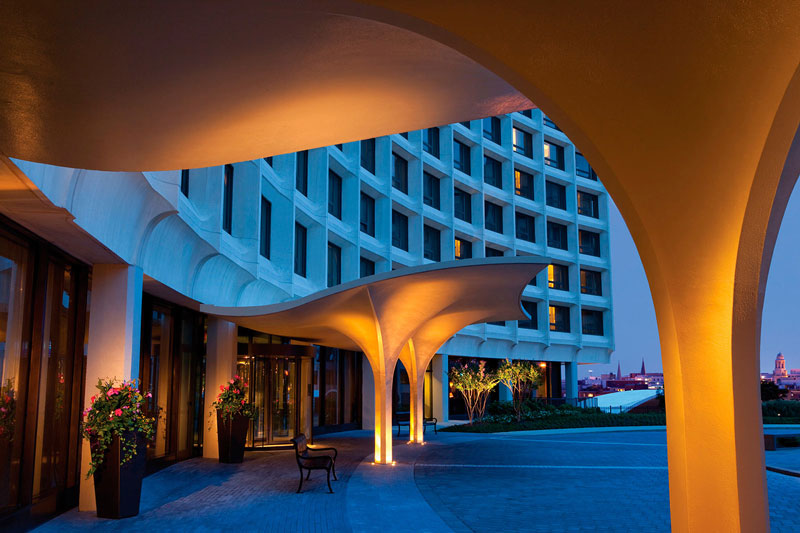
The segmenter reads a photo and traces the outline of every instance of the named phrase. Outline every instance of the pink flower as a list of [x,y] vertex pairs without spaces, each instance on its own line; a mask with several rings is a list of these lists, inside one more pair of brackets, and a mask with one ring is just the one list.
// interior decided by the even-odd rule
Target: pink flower
[[241,401],[242,406],[243,405],[245,404],[245,400],[243,398]]
[[90,399],[90,402],[93,403],[95,402],[96,398],[97,397],[93,395]]
[[125,410],[129,409],[129,406],[123,406],[122,409]]
[[121,416],[123,414],[122,410],[118,408],[118,409],[115,410],[114,413],[116,416]]
[[234,380],[232,379],[230,380],[229,381],[229,382],[231,385],[234,384]]
[[227,390],[225,391],[229,390],[229,386],[227,384],[224,388],[224,390]]
[[146,395],[147,398],[152,398],[152,393],[150,392],[149,391]]
[[235,389],[234,391],[237,395],[238,394],[240,393],[239,389]]
[[248,383],[246,381],[244,384],[244,387],[248,387]]
[[4,407],[0,407],[0,412],[4,412],[3,413],[7,412],[7,409]]
[[234,378],[238,380],[239,378],[240,380],[240,376],[239,375],[235,375]]
[[220,390],[223,391],[225,390],[225,387],[222,385],[220,385]]

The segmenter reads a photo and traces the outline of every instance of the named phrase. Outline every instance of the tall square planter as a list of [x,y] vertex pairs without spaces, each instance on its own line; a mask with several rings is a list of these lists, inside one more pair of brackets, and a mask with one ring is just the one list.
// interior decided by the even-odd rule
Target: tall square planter
[[[121,464],[123,453],[119,436],[115,434],[106,452],[102,465],[95,471],[94,476],[95,497],[98,517],[116,519],[136,516],[139,512],[142,481],[145,472],[146,452],[146,439],[139,433],[130,432],[125,435],[126,439],[135,436],[137,453],[128,463]],[[97,443],[93,441],[92,446]]]
[[234,415],[232,419],[223,418],[221,412],[217,410],[217,426],[219,458],[219,463],[242,463],[247,434],[249,427],[250,418],[239,414]]

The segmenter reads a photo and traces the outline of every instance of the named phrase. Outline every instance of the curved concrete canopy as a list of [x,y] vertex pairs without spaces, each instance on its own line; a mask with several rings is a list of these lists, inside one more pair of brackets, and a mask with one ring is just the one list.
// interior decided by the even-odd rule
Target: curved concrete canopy
[[103,170],[166,170],[217,165],[481,117],[532,107],[530,102],[499,77],[453,49],[405,29],[345,13],[350,2],[290,2],[243,0],[234,5],[210,0],[133,1],[60,3],[13,1],[0,3],[0,154],[68,167]]
[[521,294],[528,282],[547,266],[547,262],[538,257],[509,257],[505,258],[482,258],[435,263],[382,273],[349,282],[291,301],[261,306],[237,307],[200,305],[200,311],[258,331],[291,337],[313,343],[383,355],[396,360],[407,341],[413,339],[434,351],[459,330],[472,323],[496,320],[512,320],[529,318],[520,305]]
[[536,274],[547,266],[547,262],[535,256],[460,260],[414,267],[363,278],[294,301],[255,307],[222,307],[203,305],[200,310],[250,328],[330,346],[363,351],[371,366],[375,391],[375,462],[392,463],[392,391],[394,370],[398,359],[402,361],[409,378],[411,402],[410,431],[412,441],[421,442],[423,438],[423,403],[422,398],[424,373],[437,349],[460,329],[472,323],[496,320],[509,320],[530,318],[521,306],[520,298],[525,287]]

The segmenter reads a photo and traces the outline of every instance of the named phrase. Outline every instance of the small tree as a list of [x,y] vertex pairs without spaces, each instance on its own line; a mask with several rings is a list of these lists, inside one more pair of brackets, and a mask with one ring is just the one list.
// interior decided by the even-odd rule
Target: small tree
[[540,373],[532,361],[513,361],[506,359],[500,365],[497,372],[498,381],[506,386],[512,394],[514,408],[518,422],[521,421],[524,401],[531,397],[533,390],[538,386],[540,379]]
[[781,399],[787,395],[788,391],[780,388],[777,384],[772,381],[768,380],[761,380],[761,398],[762,402],[767,401],[777,400]]
[[472,424],[476,414],[479,421],[483,418],[489,393],[499,383],[496,374],[487,371],[485,367],[485,360],[478,363],[472,362],[451,368],[448,378],[451,386],[461,393],[464,399],[470,425]]

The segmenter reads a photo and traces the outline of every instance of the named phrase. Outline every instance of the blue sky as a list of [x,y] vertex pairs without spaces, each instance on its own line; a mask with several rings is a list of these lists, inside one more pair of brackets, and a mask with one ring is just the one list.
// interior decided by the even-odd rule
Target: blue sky
[[[647,280],[634,243],[616,206],[611,205],[610,214],[612,281],[616,350],[611,356],[611,365],[580,365],[579,377],[584,377],[591,368],[595,375],[616,370],[619,360],[623,375],[639,370],[643,356],[648,371],[660,372],[662,368],[656,320]],[[800,266],[800,193],[792,195],[779,234],[768,279],[762,323],[761,358],[761,372],[771,372],[776,354],[781,351],[786,358],[786,368],[800,368],[800,313],[796,310],[800,299],[800,285],[798,281]]]

